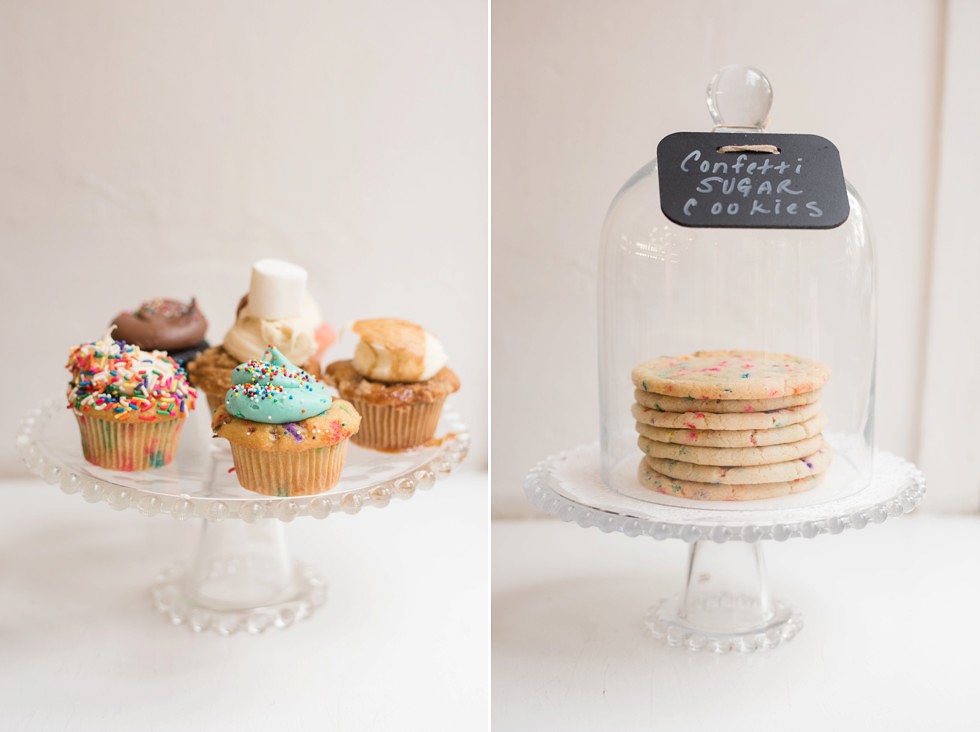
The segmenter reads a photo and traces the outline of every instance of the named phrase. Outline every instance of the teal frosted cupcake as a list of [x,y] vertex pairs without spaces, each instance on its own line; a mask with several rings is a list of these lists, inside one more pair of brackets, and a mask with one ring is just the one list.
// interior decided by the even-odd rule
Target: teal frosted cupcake
[[231,389],[226,393],[224,403],[215,412],[212,424],[215,435],[227,439],[230,444],[237,477],[242,487],[265,495],[284,496],[307,495],[327,491],[339,482],[348,440],[359,428],[360,416],[349,402],[331,397],[323,383],[293,364],[274,348],[269,348],[261,360],[251,360],[234,368]]

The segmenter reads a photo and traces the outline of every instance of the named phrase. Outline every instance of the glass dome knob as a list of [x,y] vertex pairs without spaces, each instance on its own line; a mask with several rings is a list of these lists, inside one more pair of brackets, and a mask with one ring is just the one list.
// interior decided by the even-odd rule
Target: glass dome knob
[[730,65],[722,68],[712,77],[707,89],[707,105],[716,127],[727,128],[748,128],[765,129],[772,102],[772,87],[767,77],[760,71],[752,67],[741,65]]

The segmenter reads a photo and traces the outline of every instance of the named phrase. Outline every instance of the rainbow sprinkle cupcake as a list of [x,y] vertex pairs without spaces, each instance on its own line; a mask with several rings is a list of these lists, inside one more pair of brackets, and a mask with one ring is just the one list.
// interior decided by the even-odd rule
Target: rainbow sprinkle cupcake
[[184,371],[163,351],[143,351],[139,347],[111,339],[108,334],[101,340],[72,347],[66,368],[71,372],[68,394],[68,408],[73,410],[79,426],[84,457],[89,462],[103,468],[126,471],[137,471],[160,467],[172,462],[184,421],[195,405],[196,393],[187,381]]

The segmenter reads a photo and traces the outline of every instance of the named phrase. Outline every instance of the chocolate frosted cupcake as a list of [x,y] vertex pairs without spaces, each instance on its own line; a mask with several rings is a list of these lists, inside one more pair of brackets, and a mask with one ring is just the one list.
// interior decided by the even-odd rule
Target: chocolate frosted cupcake
[[142,303],[136,310],[122,312],[113,319],[114,336],[119,340],[147,351],[157,350],[166,352],[182,368],[209,346],[204,337],[208,323],[197,306],[195,298],[188,305],[173,299],[156,298]]
[[344,461],[348,438],[359,430],[360,417],[349,402],[331,397],[324,384],[291,363],[276,348],[267,350],[262,360],[253,360],[235,367],[232,377],[233,386],[226,394],[225,403],[216,409],[212,424],[215,435],[229,440],[237,477],[242,487],[265,495],[284,496],[307,495],[326,491],[338,483]]
[[138,471],[167,465],[173,458],[184,421],[195,404],[196,392],[188,383],[183,372],[167,354],[159,351],[144,351],[136,346],[113,340],[108,335],[101,340],[72,347],[67,365],[71,375],[67,397],[78,423],[85,460],[104,468],[126,471]]
[[225,336],[222,345],[209,348],[188,364],[188,372],[194,384],[204,392],[213,411],[224,402],[226,393],[232,386],[231,373],[237,365],[255,359],[260,359],[267,348],[274,347],[287,359],[315,377],[319,377],[321,372],[318,356],[333,339],[332,331],[322,323],[318,308],[306,291],[307,272],[302,267],[280,260],[266,259],[253,263],[250,290],[239,306],[235,323]]
[[361,338],[352,360],[338,361],[327,365],[324,379],[337,388],[343,398],[351,401],[362,417],[361,429],[352,439],[358,445],[374,449],[391,451],[409,449],[423,445],[434,437],[443,405],[448,395],[458,390],[461,384],[455,373],[446,366],[446,356],[439,341],[415,323],[391,318],[357,321],[352,328]]

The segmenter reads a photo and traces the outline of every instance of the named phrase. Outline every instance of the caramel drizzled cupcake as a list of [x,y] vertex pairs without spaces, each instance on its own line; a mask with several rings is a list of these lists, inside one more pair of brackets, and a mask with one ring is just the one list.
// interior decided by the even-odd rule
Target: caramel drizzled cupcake
[[409,449],[423,445],[434,437],[443,405],[448,396],[459,389],[460,381],[454,372],[446,366],[447,358],[441,345],[432,335],[414,323],[393,318],[356,321],[352,328],[361,338],[352,360],[336,361],[327,366],[324,379],[337,388],[343,398],[351,401],[362,417],[361,429],[353,439],[355,444],[372,449],[391,451]]

